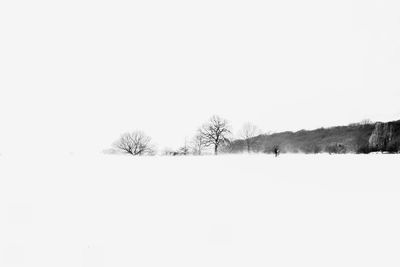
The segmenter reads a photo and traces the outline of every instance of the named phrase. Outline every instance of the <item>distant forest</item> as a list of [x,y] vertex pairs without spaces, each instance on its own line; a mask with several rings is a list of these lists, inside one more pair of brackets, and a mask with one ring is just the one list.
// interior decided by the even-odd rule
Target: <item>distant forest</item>
[[[360,123],[354,123],[347,126],[341,126],[325,128],[321,128],[313,130],[302,130],[295,132],[283,132],[271,134],[263,134],[253,137],[251,141],[252,145],[251,151],[257,152],[272,153],[277,145],[282,153],[334,153],[358,153],[383,152],[398,153],[400,146],[400,121],[396,121],[385,123],[378,122],[374,123],[370,121],[364,121]],[[229,151],[233,153],[241,152],[246,150],[247,144],[246,140],[234,140],[229,146]]]
[[233,137],[231,125],[226,119],[214,115],[196,131],[192,139],[184,142],[182,146],[176,149],[164,148],[161,152],[153,145],[152,139],[140,130],[125,133],[113,144],[113,148],[107,152],[118,153],[124,153],[136,156],[161,154],[166,156],[189,155],[198,155],[214,153],[216,155],[220,153],[273,153],[277,155],[281,153],[304,153],[308,154],[325,153],[333,154],[381,152],[390,153],[400,153],[400,120],[384,123],[367,120],[345,126],[340,126],[310,130],[302,130],[295,132],[290,131],[267,134],[263,134],[258,127],[250,123],[245,123],[236,138]]

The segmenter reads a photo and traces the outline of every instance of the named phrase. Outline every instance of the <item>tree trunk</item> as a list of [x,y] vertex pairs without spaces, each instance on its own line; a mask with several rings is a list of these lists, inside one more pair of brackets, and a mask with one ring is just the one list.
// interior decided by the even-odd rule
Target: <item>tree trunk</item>
[[218,145],[215,145],[214,150],[214,154],[217,155],[218,153]]

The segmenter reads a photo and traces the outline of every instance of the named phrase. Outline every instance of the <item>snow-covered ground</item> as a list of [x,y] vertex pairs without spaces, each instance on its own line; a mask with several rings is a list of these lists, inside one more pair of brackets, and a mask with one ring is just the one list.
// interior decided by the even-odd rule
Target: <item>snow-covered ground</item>
[[283,155],[278,158],[267,155],[247,155],[190,157],[153,157],[135,158],[115,155],[23,157],[2,155],[0,159],[0,266],[38,266],[43,267],[100,266],[121,267],[125,266],[224,267],[241,266],[245,267],[260,266],[400,266],[400,183],[398,155]]

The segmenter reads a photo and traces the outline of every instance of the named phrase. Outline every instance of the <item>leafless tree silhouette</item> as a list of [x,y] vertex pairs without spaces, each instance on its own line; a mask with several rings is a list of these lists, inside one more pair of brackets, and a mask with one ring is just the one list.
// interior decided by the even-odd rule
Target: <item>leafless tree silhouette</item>
[[179,152],[180,154],[185,156],[189,154],[190,150],[188,144],[187,145],[187,141],[185,138],[185,142],[184,144],[179,150]]
[[199,133],[195,135],[191,143],[191,147],[192,147],[193,154],[197,155],[201,155],[202,152],[205,146],[205,142],[204,138],[200,132],[199,130]]
[[261,133],[261,132],[258,127],[253,124],[248,122],[244,124],[239,134],[240,137],[245,141],[248,153],[250,153],[252,149],[252,147],[255,142],[254,136],[255,137]]
[[224,144],[229,143],[228,135],[231,133],[230,126],[227,120],[223,119],[215,115],[210,118],[209,122],[205,124],[201,127],[199,131],[204,141],[204,146],[214,146],[214,152],[217,156],[219,147]]
[[144,133],[140,131],[134,131],[134,132],[122,134],[120,138],[114,143],[114,147],[124,152],[132,155],[137,156],[148,154],[152,154],[153,153],[153,149],[150,143],[151,142],[151,138],[149,137]]

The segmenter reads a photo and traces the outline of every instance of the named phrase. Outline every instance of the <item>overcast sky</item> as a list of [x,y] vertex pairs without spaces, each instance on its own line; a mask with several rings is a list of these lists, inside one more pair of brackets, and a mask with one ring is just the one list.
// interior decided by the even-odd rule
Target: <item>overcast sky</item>
[[99,152],[109,146],[121,133],[139,128],[151,135],[159,148],[180,146],[204,122],[215,113],[230,120],[236,133],[245,121],[252,121],[265,131],[295,130],[350,123],[367,118],[374,120],[392,120],[400,118],[400,1],[339,0],[233,1],[210,0],[106,1],[71,0],[67,1],[23,1],[0,1],[0,154],[16,150],[73,152],[90,151]]

